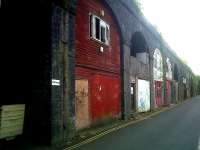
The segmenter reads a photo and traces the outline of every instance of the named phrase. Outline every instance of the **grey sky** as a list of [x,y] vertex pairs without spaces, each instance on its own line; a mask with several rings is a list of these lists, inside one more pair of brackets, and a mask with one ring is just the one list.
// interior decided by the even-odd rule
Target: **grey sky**
[[200,74],[200,6],[200,0],[141,0],[143,13],[148,20],[159,29],[162,34],[164,38],[170,46],[177,54],[180,58],[187,62],[187,63],[191,68],[195,74]]

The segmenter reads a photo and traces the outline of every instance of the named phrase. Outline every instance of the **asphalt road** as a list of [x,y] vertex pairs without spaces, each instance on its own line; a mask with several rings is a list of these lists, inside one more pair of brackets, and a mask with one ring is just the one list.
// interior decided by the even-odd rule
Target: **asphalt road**
[[179,106],[168,111],[162,113],[151,118],[124,128],[112,133],[105,136],[91,143],[78,148],[78,150],[200,150],[200,97],[196,97],[189,101],[187,101]]

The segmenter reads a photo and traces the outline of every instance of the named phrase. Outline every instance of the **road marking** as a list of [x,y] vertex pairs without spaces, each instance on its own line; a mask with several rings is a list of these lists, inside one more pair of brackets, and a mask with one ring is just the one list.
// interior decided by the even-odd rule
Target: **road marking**
[[138,123],[147,119],[150,118],[152,119],[152,117],[157,115],[160,114],[160,113],[168,110],[173,108],[175,107],[169,107],[171,108],[166,108],[157,112],[155,112],[146,117],[138,119],[139,120],[134,120],[123,124],[118,126],[106,131],[96,135],[97,136],[92,137],[81,142],[77,144],[73,145],[69,147],[64,148],[64,150],[73,150],[78,148],[84,145],[92,142],[110,133],[126,127],[136,123]]
[[[163,109],[156,112],[154,112],[148,116],[144,117],[145,118],[141,118],[138,120],[133,120],[129,122],[123,124],[119,126],[115,127],[111,129],[96,135],[97,136],[92,137],[81,142],[76,144],[69,147],[66,147],[62,150],[73,150],[78,148],[84,145],[92,142],[110,133],[118,130],[122,128],[124,128],[131,125],[138,123],[147,119],[154,119],[151,117],[153,117],[160,114],[160,113],[170,110],[179,106],[185,103],[191,99],[188,99],[182,102],[177,104],[170,107],[166,107]],[[198,150],[200,150],[200,140],[199,138]]]
[[198,150],[200,150],[200,138],[199,136],[198,145]]

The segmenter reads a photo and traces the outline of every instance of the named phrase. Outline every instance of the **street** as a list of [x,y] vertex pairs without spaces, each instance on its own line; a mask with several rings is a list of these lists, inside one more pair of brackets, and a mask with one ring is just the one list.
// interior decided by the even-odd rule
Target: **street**
[[160,114],[153,117],[114,132],[103,137],[91,143],[78,148],[80,150],[200,150],[200,97],[196,97],[191,100],[185,102],[179,106],[165,112],[160,113]]

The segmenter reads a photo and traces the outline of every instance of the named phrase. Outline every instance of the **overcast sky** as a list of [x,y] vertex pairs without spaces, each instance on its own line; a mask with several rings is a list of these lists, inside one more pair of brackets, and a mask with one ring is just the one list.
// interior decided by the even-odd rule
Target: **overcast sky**
[[159,29],[163,36],[166,41],[182,60],[186,61],[189,66],[190,66],[194,73],[200,75],[200,0],[141,0],[142,8],[143,13],[148,20]]

